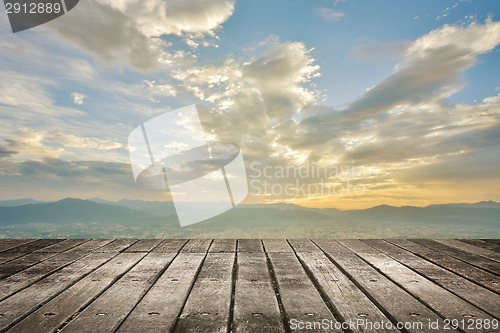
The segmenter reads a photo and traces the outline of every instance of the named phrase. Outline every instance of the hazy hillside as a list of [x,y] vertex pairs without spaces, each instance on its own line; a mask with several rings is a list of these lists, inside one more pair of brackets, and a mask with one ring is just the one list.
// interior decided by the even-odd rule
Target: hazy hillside
[[362,210],[349,210],[343,211],[333,208],[319,209],[303,207],[291,204],[253,205],[240,205],[229,211],[206,221],[183,228],[179,226],[172,202],[150,202],[135,200],[122,200],[118,202],[111,202],[99,199],[82,200],[69,198],[55,202],[41,203],[28,199],[0,203],[0,237],[83,237],[104,238],[137,237],[213,237],[217,238],[230,237],[244,238],[249,237],[274,238],[318,238],[325,237],[348,238],[379,238],[400,237],[447,238],[500,237],[500,203],[490,201],[473,204],[459,204],[433,205],[426,207],[396,207],[384,205]]
[[30,223],[46,223],[59,224],[96,222],[101,223],[114,223],[126,225],[137,225],[138,221],[146,220],[150,223],[159,223],[152,215],[142,212],[123,207],[106,204],[100,204],[86,200],[68,198],[56,202],[46,203],[27,204],[18,206],[6,207],[0,207],[0,226],[25,224]]

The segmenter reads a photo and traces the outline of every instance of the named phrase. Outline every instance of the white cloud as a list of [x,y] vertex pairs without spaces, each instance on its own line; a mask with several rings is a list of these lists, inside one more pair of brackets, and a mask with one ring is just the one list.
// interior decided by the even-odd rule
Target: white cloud
[[344,17],[345,13],[337,11],[333,9],[324,7],[322,7],[318,9],[318,13],[320,17],[324,20],[329,21],[337,21]]
[[483,24],[472,23],[468,26],[455,26],[445,25],[414,41],[406,50],[403,60],[395,68],[393,74],[368,91],[365,95],[351,104],[346,111],[330,115],[339,120],[352,120],[385,112],[398,105],[415,105],[445,98],[461,90],[464,84],[462,73],[474,65],[477,56],[489,52],[500,43],[500,22],[487,21]]
[[73,103],[77,105],[82,105],[84,101],[84,99],[88,97],[87,95],[81,93],[75,92],[74,91],[71,95],[71,96],[73,99]]
[[42,158],[58,158],[62,156],[71,157],[78,159],[88,158],[93,155],[93,151],[108,151],[118,149],[123,147],[121,143],[108,139],[102,139],[94,137],[84,137],[53,130],[36,130],[29,128],[23,127],[16,130],[9,135],[9,139],[5,139],[3,145],[0,145],[0,150],[10,152],[14,159],[21,161],[32,159],[38,160]]
[[110,0],[88,0],[79,2],[78,9],[70,12],[64,16],[47,24],[66,39],[108,63],[127,62],[136,68],[144,70],[155,68],[159,63],[159,59],[166,58],[171,60],[172,56],[164,49],[170,45],[164,40],[158,37],[165,34],[185,35],[192,47],[197,43],[193,39],[202,39],[206,36],[215,37],[215,32],[232,14],[234,10],[234,0],[192,0],[188,1],[180,0],[130,0],[126,1]]
[[102,0],[102,2],[110,5],[133,19],[145,36],[159,36],[163,34],[174,34],[181,35],[185,33],[190,33],[213,34],[214,30],[218,29],[232,14],[234,10],[234,0],[187,0],[131,0],[127,1],[111,0]]

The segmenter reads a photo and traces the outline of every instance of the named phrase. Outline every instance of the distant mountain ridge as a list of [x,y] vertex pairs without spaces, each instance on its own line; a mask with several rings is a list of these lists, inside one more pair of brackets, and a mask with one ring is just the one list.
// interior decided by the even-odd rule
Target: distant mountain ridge
[[[442,207],[447,206],[467,208],[500,208],[500,202],[490,200],[488,201],[482,201],[475,203],[459,203],[437,204],[433,204],[421,207],[417,206],[393,206],[385,204],[379,205],[369,208],[363,209],[343,210],[331,207],[325,208],[312,208],[288,203],[266,204],[241,204],[240,206],[260,208],[292,209],[307,210],[327,210],[343,212],[348,211],[370,210],[378,207],[407,208],[421,208]],[[111,201],[98,198],[81,199],[67,198],[56,201],[41,201],[29,198],[22,198],[24,199],[5,200],[0,202],[0,207],[12,207],[21,206],[27,204],[53,203],[70,199],[94,202],[95,203],[113,205],[136,209],[164,205],[173,207],[173,203],[166,201],[148,201],[138,200],[122,199],[118,201]]]
[[356,210],[340,210],[333,208],[309,208],[291,204],[243,204],[225,213],[182,229],[179,225],[173,202],[154,202],[135,200],[121,200],[117,202],[111,202],[96,198],[88,200],[67,198],[54,202],[40,202],[30,199],[24,199],[0,203],[0,237],[21,237],[34,238],[38,237],[115,238],[127,237],[146,238],[180,237],[185,238],[202,237],[221,238],[300,238],[329,237],[358,238],[429,237],[433,238],[464,237],[500,237],[500,202],[486,201],[473,204],[448,204],[423,207],[381,205],[366,209]]
[[61,223],[87,223],[91,222],[108,223],[131,224],[136,225],[137,221],[154,217],[145,212],[136,211],[125,207],[93,202],[88,200],[70,198],[66,198],[55,202],[38,202],[25,204],[17,206],[0,206],[0,225],[11,224],[36,223],[36,222],[60,224]]

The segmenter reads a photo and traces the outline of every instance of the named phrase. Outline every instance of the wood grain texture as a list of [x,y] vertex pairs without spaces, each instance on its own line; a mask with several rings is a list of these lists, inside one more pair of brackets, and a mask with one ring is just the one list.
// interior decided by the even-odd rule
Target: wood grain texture
[[[296,321],[317,321],[326,320],[334,323],[338,322],[323,300],[321,295],[315,287],[313,283],[308,277],[294,253],[268,253],[277,284],[279,293],[286,317],[286,321],[291,329]],[[297,327],[291,331],[296,332],[306,332],[311,330],[304,328]],[[333,329],[332,332],[341,332],[342,330]]]
[[186,299],[190,292],[200,267],[205,257],[205,254],[195,253],[180,253],[133,310],[119,328],[117,332],[167,332],[173,329],[179,315],[182,310]]
[[[313,277],[320,289],[327,297],[331,305],[338,314],[340,321],[345,322],[361,320],[369,320],[373,322],[388,322],[390,321],[374,303],[344,274],[322,253],[314,252],[299,252],[298,256]],[[352,332],[399,332],[396,328],[392,328],[375,329],[371,327],[353,328]]]
[[95,253],[83,258],[56,272],[0,302],[0,331],[3,331],[17,323],[23,318],[28,315],[72,285],[115,256],[117,254],[101,253]]
[[449,256],[472,264],[482,269],[489,271],[494,274],[500,275],[500,265],[496,262],[492,260],[473,253],[461,250],[430,239],[416,239],[411,241],[418,244],[429,248],[445,254]]
[[174,253],[150,253],[94,301],[73,320],[61,330],[64,332],[113,332],[126,317],[136,304],[142,297],[168,265],[174,257]]
[[236,239],[214,239],[209,249],[209,252],[217,253],[232,252],[236,252]]
[[500,262],[500,253],[499,253],[486,249],[459,241],[460,240],[448,239],[439,239],[434,241],[459,250],[467,252],[481,256],[485,258]]
[[289,253],[293,252],[293,250],[290,245],[287,241],[286,239],[263,239],[264,249],[265,247],[265,252],[269,253],[272,252],[289,252]]
[[11,332],[54,332],[68,320],[75,316],[79,311],[91,302],[139,261],[146,254],[142,253],[121,253],[110,261],[70,287],[53,299],[31,314],[17,325],[10,329]]
[[209,253],[206,258],[180,316],[175,329],[176,332],[227,332],[230,321],[230,309],[232,293],[232,279],[235,257],[235,253]]
[[240,252],[258,252],[262,253],[263,252],[262,241],[259,239],[238,239],[237,244],[237,251]]
[[274,291],[270,274],[266,261],[266,257],[264,253],[239,253],[237,257],[237,268],[234,301],[234,316],[232,326],[234,332],[241,333],[248,333],[285,332],[283,323],[277,299]]
[[443,287],[495,317],[500,319],[500,295],[497,294],[483,287],[448,270],[419,257],[386,241],[380,240],[366,240],[365,242],[371,246],[385,253],[391,257],[429,279],[433,282]]
[[160,253],[179,252],[188,241],[187,239],[167,239],[165,240],[164,240],[157,246],[151,252]]
[[[348,277],[356,283],[356,284],[394,323],[401,322],[401,323],[412,322],[416,320],[421,322],[436,321],[440,322],[440,327],[444,327],[444,323],[439,315],[427,307],[414,297],[360,258],[357,254],[335,241],[329,240],[315,240],[314,242],[324,250],[329,258],[336,263]],[[406,331],[410,332],[429,332],[425,327],[415,327]]]
[[408,240],[396,239],[388,241],[409,251],[425,259],[451,271],[462,276],[495,292],[500,293],[500,277],[475,266],[471,264],[452,257],[441,252],[430,249]]
[[[491,321],[500,319],[500,240],[390,240],[228,239],[129,239],[9,240],[1,239],[0,244],[0,332],[223,332],[227,333],[302,332],[398,332],[397,324],[406,323],[412,325],[400,332],[457,332],[452,329],[444,329],[444,318]],[[462,327],[459,332],[498,332],[492,326],[473,329]],[[439,323],[439,329],[432,330],[427,327],[429,321]],[[350,323],[344,331],[337,326]]]
[[[359,256],[417,299],[432,309],[444,318],[460,320],[467,317],[482,318],[492,320],[493,317],[462,299],[454,294],[429,280],[385,254],[364,243],[359,240],[341,240],[340,243],[348,248]],[[480,331],[493,333],[499,330],[491,328],[487,329],[484,328]],[[477,329],[465,329],[464,332],[473,332],[478,330]]]

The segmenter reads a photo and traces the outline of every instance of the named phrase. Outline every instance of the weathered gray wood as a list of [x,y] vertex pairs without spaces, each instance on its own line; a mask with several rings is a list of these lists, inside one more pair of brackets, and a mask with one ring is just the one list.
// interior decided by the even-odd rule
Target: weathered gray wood
[[86,254],[83,253],[61,253],[63,254],[54,255],[46,260],[23,270],[4,279],[0,284],[0,300],[5,298],[14,293],[26,287],[59,269],[79,259]]
[[17,323],[24,317],[31,313],[76,282],[116,255],[105,253],[95,253],[89,255],[54,273],[27,288],[22,290],[6,299],[0,303],[0,331],[3,331]]
[[62,332],[114,332],[136,304],[164,270],[174,257],[176,253],[150,253],[93,302],[73,320],[63,328]]
[[85,242],[89,241],[90,240],[80,239],[68,239],[42,248],[35,251],[36,252],[51,252],[60,253],[66,251],[79,245]]
[[15,247],[13,247],[3,252],[19,252],[30,253],[43,248],[57,243],[63,241],[63,239],[40,239]]
[[[297,321],[311,322],[315,321],[328,320],[336,324],[337,321],[308,277],[294,253],[268,253],[277,284],[281,300],[289,327],[294,332],[311,332],[311,330],[306,328],[302,329],[295,327]],[[342,330],[333,329],[328,332],[342,332]]]
[[288,243],[286,239],[264,239],[262,240],[264,244],[265,252],[269,253],[272,252],[288,252],[290,253],[294,251]]
[[130,314],[119,328],[117,332],[169,332],[174,326],[197,275],[197,273],[205,257],[205,254],[197,253],[179,253],[178,255],[169,266]]
[[484,239],[484,241],[499,245],[500,245],[500,239]]
[[98,250],[112,242],[114,240],[108,239],[92,239],[79,245],[66,251],[66,253],[86,253],[94,251],[98,251]]
[[35,239],[0,239],[0,252],[6,251],[23,245],[29,243],[34,242],[37,240]]
[[436,250],[443,253],[481,268],[495,274],[500,275],[500,265],[496,262],[478,255],[457,249],[430,239],[416,239],[411,241],[423,246]]
[[18,258],[10,261],[0,266],[0,279],[3,279],[7,277],[15,274],[21,271],[39,263],[47,259],[56,255],[58,253],[46,253],[32,252]]
[[285,332],[278,303],[272,283],[270,273],[267,266],[266,257],[264,253],[238,253],[237,260],[237,278],[235,287],[234,306],[234,314],[232,326],[233,332],[240,333],[258,333]]
[[[376,304],[393,323],[399,322],[404,323],[420,322],[424,323],[438,321],[440,327],[444,327],[444,323],[440,316],[422,304],[406,291],[402,289],[394,283],[365,262],[354,253],[336,241],[319,239],[314,241],[327,255],[330,259],[334,261],[363,292],[368,295],[372,301]],[[407,330],[409,332],[422,332],[429,333],[427,327],[423,326],[421,327],[414,327]]]
[[190,253],[206,253],[211,245],[212,241],[211,239],[190,239],[183,247],[181,251],[181,252]]
[[[368,245],[358,240],[341,240],[339,242],[354,252],[408,292],[431,308],[445,318],[460,320],[467,317],[486,319],[492,321],[493,317],[460,298],[459,297],[415,272],[392,258]],[[486,329],[484,328],[479,331],[495,333],[498,329]],[[464,332],[473,332],[478,330],[475,328],[471,330],[465,327]]]
[[255,252],[260,253],[264,252],[263,250],[262,243],[260,239],[238,239],[237,244],[237,252]]
[[227,332],[230,321],[230,309],[232,293],[232,274],[234,267],[235,257],[235,253],[209,253],[206,258],[203,264],[200,272],[187,299],[186,303],[178,320],[174,331],[183,333],[190,332]]
[[489,250],[469,244],[452,239],[436,239],[435,241],[450,247],[481,256],[500,263],[500,253]]
[[[500,268],[500,240],[340,240],[319,240],[235,239],[213,240],[196,239],[138,240],[129,239],[111,240],[72,240],[0,240],[0,283],[0,330],[47,332],[58,330],[81,332],[167,332],[291,332],[290,318],[311,323],[320,320],[354,321],[361,319],[371,322],[420,322],[437,321],[444,326],[442,317],[464,319],[485,319],[500,318],[500,276],[492,272]],[[350,328],[352,332],[370,332],[369,326]],[[425,325],[420,329],[408,329],[407,332],[431,332]],[[138,256],[135,260],[123,260],[124,256]],[[326,331],[319,329],[304,329],[305,332]],[[475,329],[470,332],[489,332],[484,329]],[[392,332],[389,328],[372,332]]]
[[101,247],[96,248],[93,252],[113,253],[122,252],[134,244],[139,240],[135,239],[117,239],[108,243]]
[[235,252],[236,250],[236,239],[214,239],[209,249],[209,252],[218,253],[231,252]]
[[148,252],[150,251],[160,244],[163,241],[160,239],[141,239],[125,250],[124,252]]
[[164,240],[157,246],[152,250],[152,252],[163,253],[175,252],[179,252],[181,250],[188,240],[184,239],[167,239],[165,240]]
[[12,332],[53,332],[68,320],[81,309],[90,303],[94,298],[98,296],[117,279],[137,263],[145,254],[143,253],[122,253],[67,289],[59,295],[21,321],[10,330]]
[[23,256],[27,254],[19,252],[13,252],[7,253],[3,252],[5,253],[0,253],[0,265],[2,265],[8,262]]
[[[48,252],[41,252],[35,251],[23,257],[23,258],[43,256],[48,256],[48,258],[35,264],[8,277],[0,284],[0,299],[3,299],[11,294],[20,290],[41,279],[45,276],[77,260],[86,255],[96,247],[97,247],[110,242],[107,240],[90,240],[74,247],[69,247],[69,249],[62,253],[53,252],[56,250],[61,250],[68,247],[65,246],[53,249]],[[56,246],[65,242],[61,242],[51,246]]]
[[458,241],[464,242],[469,244],[487,249],[498,253],[499,251],[500,253],[500,245],[488,242],[484,240],[480,239],[461,239]]
[[307,239],[289,239],[288,241],[293,248],[294,248],[296,252],[322,252],[318,248],[311,240]]
[[469,279],[495,292],[500,293],[500,279],[498,276],[483,270],[470,264],[452,257],[441,252],[433,250],[415,243],[408,240],[396,239],[389,240],[389,242],[405,249],[441,266],[453,272]]
[[[297,255],[307,268],[322,292],[330,301],[331,307],[335,308],[341,322],[356,322],[359,320],[367,320],[374,323],[391,322],[357,286],[330,261],[323,253],[313,252],[298,252]],[[395,327],[389,328],[376,329],[368,326],[360,326],[359,328],[353,327],[352,332],[400,332]]]
[[434,282],[466,300],[479,308],[500,319],[500,295],[493,292],[441,267],[417,256],[401,248],[382,240],[364,240],[367,244],[381,251]]

